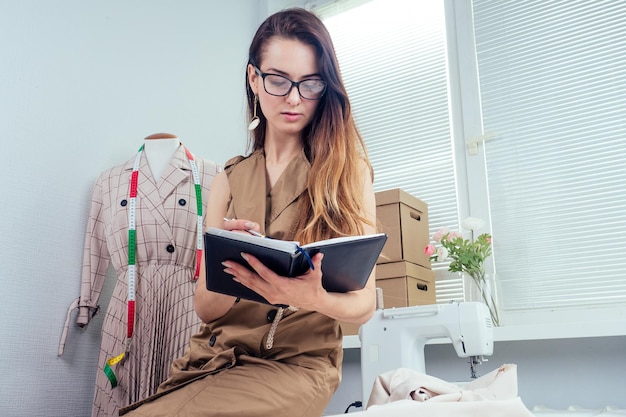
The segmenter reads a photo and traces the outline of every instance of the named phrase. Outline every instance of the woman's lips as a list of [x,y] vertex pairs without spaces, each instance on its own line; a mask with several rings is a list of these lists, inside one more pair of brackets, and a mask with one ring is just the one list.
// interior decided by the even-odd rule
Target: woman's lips
[[302,116],[300,113],[296,113],[284,112],[282,113],[281,113],[286,120],[290,122],[294,122],[299,120]]

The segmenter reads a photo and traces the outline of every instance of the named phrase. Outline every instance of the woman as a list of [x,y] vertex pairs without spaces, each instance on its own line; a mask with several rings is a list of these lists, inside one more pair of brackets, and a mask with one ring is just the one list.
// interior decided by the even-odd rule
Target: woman
[[[370,167],[362,141],[354,122],[330,37],[322,22],[313,14],[302,9],[289,9],[270,16],[259,28],[250,46],[246,77],[249,109],[253,117],[250,127],[253,131],[252,154],[232,159],[214,180],[205,225],[230,229],[254,229],[274,238],[299,241],[305,243],[337,236],[375,233],[375,206]],[[271,303],[291,306],[280,308],[207,291],[203,281],[199,281],[195,297],[196,311],[204,323],[199,333],[192,337],[187,354],[173,363],[171,377],[161,385],[158,394],[121,412],[136,416],[184,415],[225,416],[321,416],[341,379],[342,337],[338,321],[365,323],[376,309],[373,272],[363,290],[347,293],[327,293],[320,283],[324,268],[321,253],[312,258],[314,268],[293,280],[275,274],[250,255],[242,254],[242,259],[224,261],[224,268],[234,279],[257,292]],[[254,268],[254,273],[243,266],[246,262]]]

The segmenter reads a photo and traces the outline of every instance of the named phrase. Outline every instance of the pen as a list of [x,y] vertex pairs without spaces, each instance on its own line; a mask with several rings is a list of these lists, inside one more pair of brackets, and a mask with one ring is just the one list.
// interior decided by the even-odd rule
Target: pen
[[[250,229],[246,229],[247,232],[254,236],[265,238],[266,236],[263,234],[254,230]],[[226,221],[235,220],[237,219],[229,219],[225,217],[223,219]]]
[[264,238],[267,237],[263,234],[254,230],[248,229],[246,229],[247,232],[255,236]]

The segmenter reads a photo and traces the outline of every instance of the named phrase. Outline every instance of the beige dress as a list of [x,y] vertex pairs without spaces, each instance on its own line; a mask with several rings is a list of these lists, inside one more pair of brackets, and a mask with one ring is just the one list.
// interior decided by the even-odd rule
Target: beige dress
[[[194,278],[196,255],[197,205],[191,167],[181,145],[171,159],[157,187],[144,154],[140,162],[136,215],[137,244],[136,307],[134,332],[130,352],[125,361],[112,367],[119,384],[113,389],[103,370],[106,361],[124,351],[127,328],[128,268],[128,205],[129,181],[135,158],[101,173],[95,185],[85,241],[81,293],[77,323],[85,326],[95,311],[110,262],[116,271],[117,279],[103,322],[92,416],[118,416],[118,409],[155,393],[159,385],[168,377],[171,361],[183,354],[190,337],[198,331],[200,323],[193,306]],[[212,180],[220,168],[216,164],[196,157],[202,190],[204,214]]]
[[[192,337],[187,354],[173,363],[171,377],[161,386],[157,395],[120,411],[120,416],[131,410],[129,416],[181,416],[312,417],[320,417],[341,381],[342,337],[337,321],[318,313],[304,310],[292,311],[286,310],[276,329],[273,346],[268,349],[266,343],[277,308],[269,305],[239,299],[223,317],[201,326],[200,332]],[[267,236],[292,239],[296,215],[296,207],[300,198],[306,197],[306,180],[310,166],[303,153],[293,160],[271,190],[267,190],[264,154],[259,151],[244,159],[239,157],[227,164],[231,194],[227,216],[253,220],[263,225]]]

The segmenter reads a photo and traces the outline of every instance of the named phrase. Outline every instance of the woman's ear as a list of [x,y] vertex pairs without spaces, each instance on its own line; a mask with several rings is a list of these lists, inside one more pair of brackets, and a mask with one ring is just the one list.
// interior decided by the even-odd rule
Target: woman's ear
[[256,71],[254,66],[252,64],[248,64],[247,68],[247,72],[248,80],[250,87],[255,95],[259,94],[258,93],[257,88],[257,81],[259,77]]

